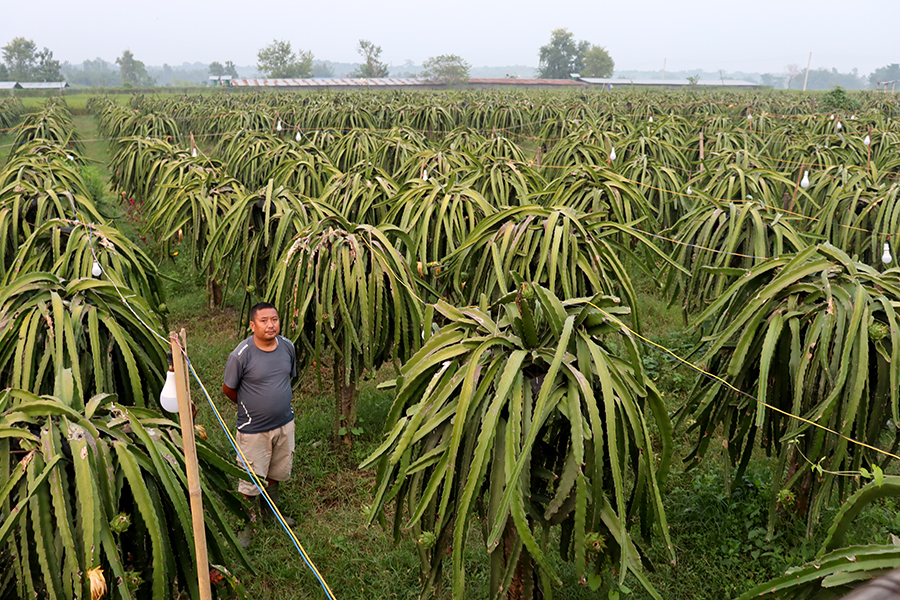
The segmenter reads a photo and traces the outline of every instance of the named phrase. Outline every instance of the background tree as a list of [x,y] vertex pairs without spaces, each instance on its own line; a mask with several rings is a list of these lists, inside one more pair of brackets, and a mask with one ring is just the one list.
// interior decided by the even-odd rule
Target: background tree
[[538,77],[542,79],[568,79],[571,73],[580,72],[583,66],[584,55],[591,47],[590,43],[585,41],[576,42],[572,33],[563,27],[552,31],[550,43],[540,48],[539,56],[540,60]]
[[115,62],[120,66],[120,77],[123,84],[130,84],[135,86],[146,85],[152,85],[153,80],[149,75],[143,62],[134,58],[133,54],[129,49],[125,49],[121,57],[117,58]]
[[1,63],[0,64],[0,81],[4,81],[9,79],[8,70],[5,64]]
[[879,81],[887,81],[900,80],[900,64],[894,63],[875,70],[869,77],[869,85],[874,88]]
[[583,66],[579,72],[581,76],[588,77],[606,78],[612,75],[614,68],[614,61],[604,47],[596,45],[592,45],[584,54],[583,61]]
[[208,69],[210,76],[219,77],[225,75],[225,67],[219,62],[215,61],[210,63]]
[[224,74],[232,77],[233,78],[238,78],[239,76],[235,66],[234,62],[229,60],[225,62],[224,69]]
[[36,65],[36,52],[37,48],[34,42],[23,37],[17,37],[2,48],[3,60],[7,68],[8,76],[11,80],[29,81]]
[[290,42],[281,40],[273,40],[272,43],[259,50],[257,68],[265,78],[304,78],[312,76],[312,65],[314,57],[312,52],[300,50],[296,53],[292,50]]
[[419,75],[423,78],[431,82],[446,83],[450,84],[457,83],[468,83],[470,66],[462,57],[454,54],[450,55],[441,55],[427,59],[423,64],[423,69]]
[[32,77],[35,81],[60,81],[62,78],[60,72],[60,61],[53,59],[53,52],[46,47],[35,55],[37,64],[33,72]]
[[796,64],[790,64],[785,67],[786,81],[786,88],[791,89],[792,82],[798,78],[801,72]]
[[350,75],[354,77],[375,78],[387,77],[389,74],[388,66],[379,60],[383,48],[365,39],[359,39],[357,51],[364,58],[364,62],[357,67]]
[[784,82],[784,78],[782,75],[769,73],[765,73],[760,75],[760,81],[762,85],[766,86],[770,86],[774,88],[780,87]]

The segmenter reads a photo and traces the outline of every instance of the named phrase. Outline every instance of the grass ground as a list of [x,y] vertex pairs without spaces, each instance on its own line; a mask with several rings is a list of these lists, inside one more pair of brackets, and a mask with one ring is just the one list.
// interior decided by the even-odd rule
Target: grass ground
[[[417,552],[413,540],[405,539],[396,544],[379,526],[367,527],[366,510],[372,498],[373,474],[355,468],[379,441],[380,428],[391,401],[391,395],[366,383],[360,395],[360,419],[363,431],[349,457],[334,449],[329,441],[332,416],[329,378],[304,372],[295,397],[297,441],[293,478],[284,486],[282,505],[297,521],[295,533],[337,596],[342,599],[416,598],[419,592]],[[676,438],[676,455],[664,495],[677,562],[670,565],[658,537],[646,552],[657,569],[648,577],[665,600],[729,599],[813,556],[822,533],[807,538],[802,523],[782,522],[774,540],[765,539],[766,510],[772,489],[767,478],[767,457],[755,457],[746,476],[731,496],[725,494],[721,458],[713,452],[699,468],[686,472],[682,462],[695,441],[680,432]],[[185,262],[165,262],[160,268],[172,279],[168,284],[169,328],[187,330],[190,358],[228,425],[233,428],[235,410],[219,391],[227,354],[247,332],[239,323],[239,297],[229,297],[223,310],[208,310],[203,282]],[[256,572],[235,571],[246,585],[250,597],[289,599],[324,598],[323,592],[284,532],[270,525],[261,529],[249,553]],[[697,341],[678,308],[669,306],[650,278],[636,278],[645,335],[684,356]],[[662,392],[673,414],[689,392],[694,375],[665,352],[647,345],[644,357],[645,367]],[[853,542],[885,542],[890,534],[900,534],[900,518],[893,503],[885,502],[864,513],[855,529]],[[554,558],[564,584],[554,597],[565,599],[648,597],[634,581],[626,580],[624,587],[609,583],[601,594],[576,583],[573,568]],[[474,529],[469,546],[468,598],[483,598],[487,568],[484,553],[479,550],[480,536]],[[191,392],[200,409],[197,421],[206,428],[211,442],[229,456],[233,453],[198,385]],[[86,156],[99,162],[97,169],[106,175],[106,142],[91,141],[86,144]],[[96,125],[91,117],[76,117],[76,125],[83,140],[97,139]],[[833,511],[824,515],[822,532]],[[0,154],[7,138],[0,137]],[[450,598],[445,589],[437,597]]]

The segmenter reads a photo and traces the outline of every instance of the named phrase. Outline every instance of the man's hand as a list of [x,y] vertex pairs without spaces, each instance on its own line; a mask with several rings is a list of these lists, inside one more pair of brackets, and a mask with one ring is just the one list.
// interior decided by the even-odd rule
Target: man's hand
[[228,386],[223,384],[222,390],[225,396],[229,398],[233,403],[237,404],[238,401],[237,390],[233,389]]

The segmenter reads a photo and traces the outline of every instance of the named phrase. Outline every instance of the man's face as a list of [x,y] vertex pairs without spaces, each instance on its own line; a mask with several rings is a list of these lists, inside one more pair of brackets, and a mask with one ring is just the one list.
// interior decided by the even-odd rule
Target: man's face
[[250,321],[250,326],[254,335],[258,340],[265,341],[272,341],[280,332],[280,324],[278,314],[276,310],[271,308],[265,308],[257,311],[254,319]]

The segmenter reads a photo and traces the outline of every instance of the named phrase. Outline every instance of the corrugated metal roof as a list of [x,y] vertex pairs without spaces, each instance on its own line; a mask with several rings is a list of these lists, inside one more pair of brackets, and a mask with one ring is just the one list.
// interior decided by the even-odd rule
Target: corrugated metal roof
[[429,83],[425,80],[417,78],[306,78],[302,79],[232,79],[232,86],[239,87],[321,87],[344,86],[400,86],[423,85]]
[[13,81],[0,81],[0,90],[21,89],[21,85],[17,82]]
[[469,79],[469,84],[513,85],[542,85],[565,86],[572,86],[570,85],[581,86],[585,85],[580,81],[575,81],[567,79],[535,79],[513,78],[478,78],[476,79]]
[[[631,85],[640,86],[688,86],[693,85],[687,80],[675,79],[671,80],[649,79],[623,79],[601,78],[578,78],[583,82],[594,85],[618,85],[627,86]],[[696,82],[696,86],[700,87],[704,86],[729,87],[735,86],[740,87],[752,86],[757,87],[761,84],[753,82],[741,80],[724,80],[724,84],[721,80],[707,80]]]
[[62,89],[69,86],[65,81],[61,81],[57,82],[20,82],[21,89]]

